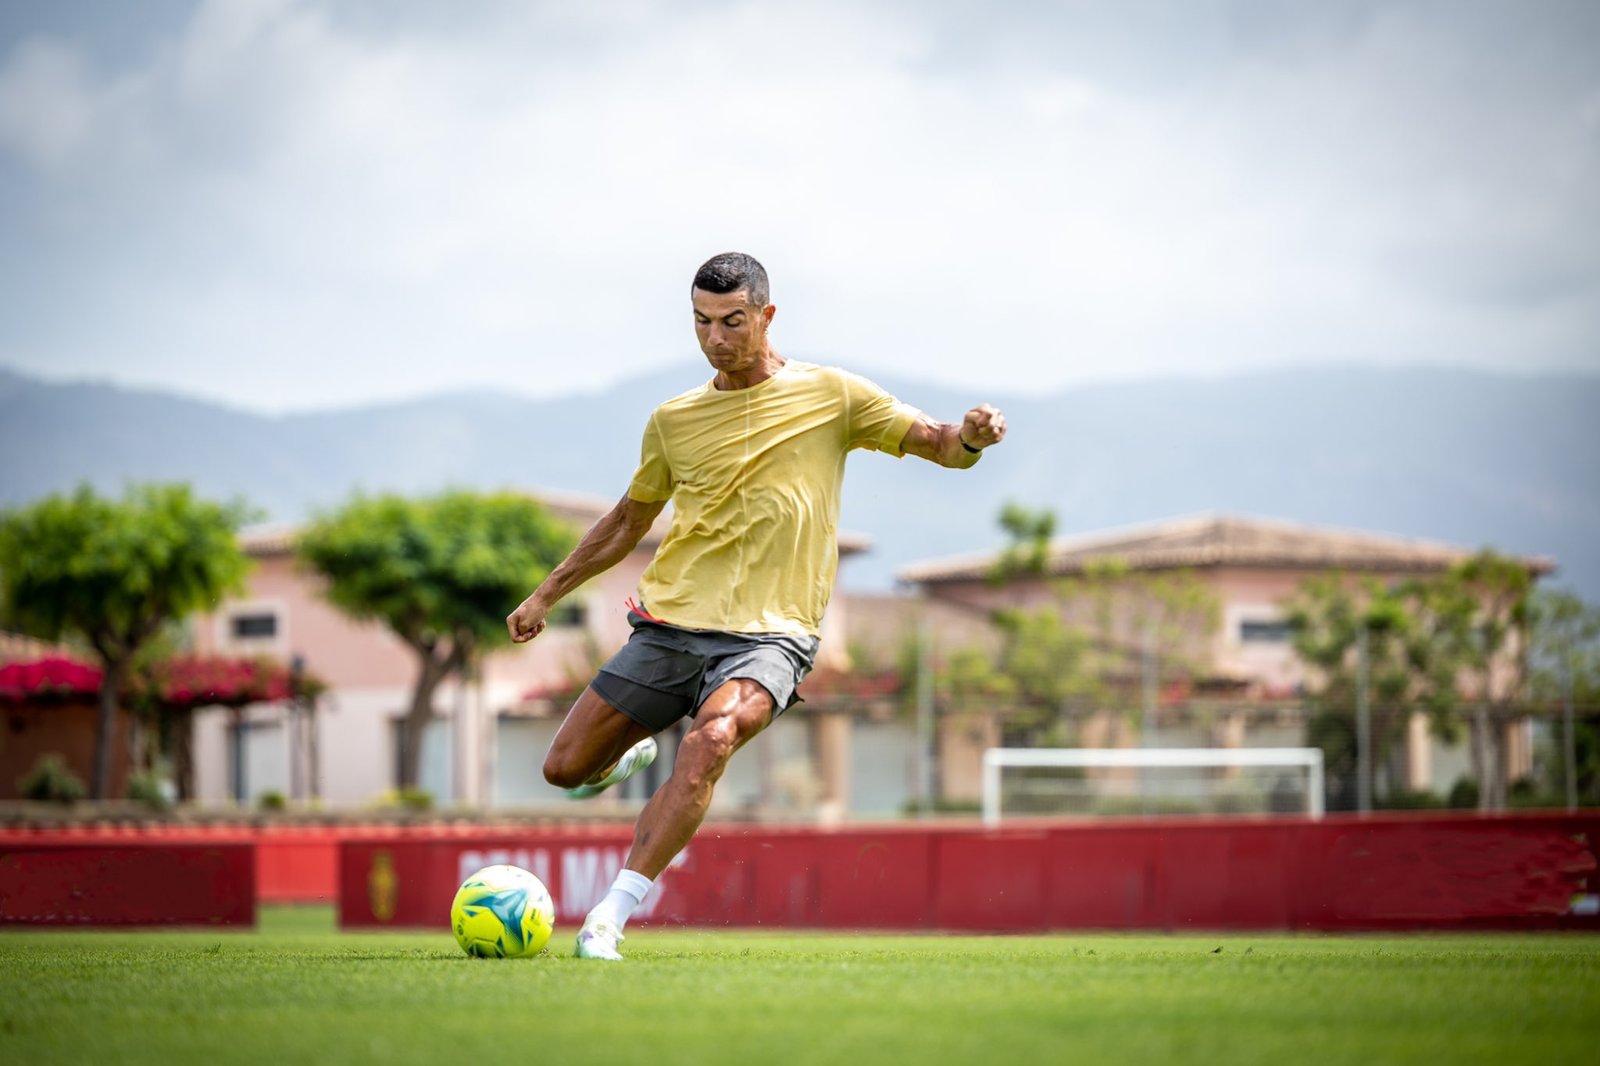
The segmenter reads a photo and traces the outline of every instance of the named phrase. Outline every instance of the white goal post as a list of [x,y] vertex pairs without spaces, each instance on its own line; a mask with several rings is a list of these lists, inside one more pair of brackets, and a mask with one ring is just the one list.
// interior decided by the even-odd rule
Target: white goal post
[[1050,749],[990,748],[983,755],[982,814],[985,827],[998,827],[1000,820],[1001,794],[1001,770],[1006,767],[1105,769],[1272,767],[1304,767],[1308,772],[1307,811],[1315,819],[1324,815],[1324,777],[1323,752],[1318,748],[1169,748],[1101,749],[1067,748]]

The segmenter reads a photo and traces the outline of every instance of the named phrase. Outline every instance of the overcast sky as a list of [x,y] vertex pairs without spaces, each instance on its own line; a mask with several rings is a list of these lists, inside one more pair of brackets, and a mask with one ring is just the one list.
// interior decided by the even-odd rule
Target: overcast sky
[[1600,371],[1600,5],[1593,2],[1058,2],[428,2],[280,0],[44,2],[0,5],[0,365],[53,378],[93,378],[164,387],[274,411],[368,403],[450,388],[556,395],[701,358],[693,343],[687,289],[695,265],[718,250],[752,251],[771,271],[781,352],[1003,394],[1105,380],[1334,362],[1458,365],[1514,371]]

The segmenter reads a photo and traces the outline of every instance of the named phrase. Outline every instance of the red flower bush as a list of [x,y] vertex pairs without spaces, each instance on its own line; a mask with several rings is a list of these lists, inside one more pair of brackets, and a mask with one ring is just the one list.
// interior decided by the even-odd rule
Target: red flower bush
[[[295,679],[287,666],[269,659],[179,656],[154,664],[139,681],[140,696],[167,710],[187,710],[205,706],[241,707],[254,703],[287,700],[295,695]],[[314,695],[323,690],[323,683],[304,673],[300,679],[300,695]]]
[[103,673],[99,667],[62,657],[48,657],[37,661],[10,663],[0,668],[0,703],[19,704],[62,702],[95,695],[101,686]]
[[[134,675],[127,694],[137,703],[152,704],[165,710],[185,710],[214,705],[240,707],[259,702],[283,701],[295,695],[295,680],[289,667],[269,659],[180,656],[158,662]],[[63,657],[50,657],[34,661],[10,663],[0,668],[0,705],[50,704],[96,696],[102,683],[102,668]],[[316,696],[326,689],[324,682],[304,672],[299,679],[299,695]]]

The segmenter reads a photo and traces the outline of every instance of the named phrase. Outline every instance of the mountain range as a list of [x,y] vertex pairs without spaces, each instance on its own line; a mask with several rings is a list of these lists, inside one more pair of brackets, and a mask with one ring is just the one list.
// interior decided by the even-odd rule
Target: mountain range
[[[1423,538],[1555,559],[1555,583],[1600,603],[1600,376],[1508,376],[1453,369],[1324,368],[1109,384],[1036,394],[1011,381],[984,395],[916,381],[914,367],[898,378],[874,375],[882,386],[943,420],[954,420],[978,401],[1001,406],[1010,425],[1007,441],[966,473],[860,451],[850,458],[842,526],[873,538],[873,550],[846,562],[841,575],[846,589],[890,588],[897,569],[913,561],[1000,547],[997,514],[1006,501],[1055,512],[1059,532],[1072,534],[1202,512],[1250,515]],[[185,480],[209,498],[245,498],[271,521],[295,521],[337,505],[354,490],[423,493],[447,487],[552,489],[617,498],[629,483],[645,418],[654,404],[706,380],[704,365],[688,363],[595,394],[547,397],[459,391],[410,402],[308,414],[266,415],[176,394],[95,383],[50,383],[0,368],[0,506],[15,506],[86,482],[113,493],[130,481]]]

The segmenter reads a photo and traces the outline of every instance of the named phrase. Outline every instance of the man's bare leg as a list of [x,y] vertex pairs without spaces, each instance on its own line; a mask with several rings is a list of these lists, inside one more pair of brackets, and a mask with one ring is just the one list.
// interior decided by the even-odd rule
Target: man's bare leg
[[544,778],[551,784],[564,789],[571,789],[599,780],[610,773],[624,753],[635,744],[652,735],[651,731],[615,709],[590,688],[586,688],[570,710],[551,745],[543,767]]
[[719,687],[703,704],[679,746],[672,774],[645,806],[636,824],[634,839],[625,867],[654,880],[687,844],[704,819],[715,787],[733,753],[764,729],[773,720],[774,700],[766,688],[753,680],[736,678]]
[[719,687],[699,709],[693,725],[679,745],[672,775],[647,803],[636,824],[634,841],[626,863],[604,899],[590,912],[578,934],[577,954],[584,958],[621,961],[616,945],[622,940],[622,928],[655,879],[692,838],[707,813],[714,788],[733,753],[771,722],[775,703],[763,685],[746,679],[735,679]]

